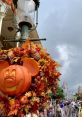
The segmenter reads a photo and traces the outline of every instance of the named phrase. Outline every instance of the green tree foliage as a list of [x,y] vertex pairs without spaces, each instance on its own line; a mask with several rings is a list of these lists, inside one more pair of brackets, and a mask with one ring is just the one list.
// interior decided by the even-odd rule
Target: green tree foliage
[[58,98],[64,99],[65,97],[63,89],[59,86],[57,89],[56,96]]

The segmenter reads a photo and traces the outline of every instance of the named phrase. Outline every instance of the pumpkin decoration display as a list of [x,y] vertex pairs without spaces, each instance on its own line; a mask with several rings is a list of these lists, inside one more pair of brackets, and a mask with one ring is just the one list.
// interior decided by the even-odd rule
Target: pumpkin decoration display
[[[1,69],[0,76],[0,89],[2,92],[12,96],[17,95],[19,95],[26,91],[30,86],[31,84],[32,76],[34,76],[39,72],[39,68],[38,64],[35,60],[30,58],[25,58],[27,59],[23,59],[23,66],[19,65],[10,65],[10,66],[5,68],[2,70]],[[6,63],[4,66],[5,67]]]
[[12,48],[8,50],[0,50],[0,109],[1,107],[0,111],[3,110],[3,115],[2,116],[0,112],[0,117],[7,115],[9,117],[16,115],[17,116],[22,116],[22,114],[26,117],[29,112],[34,113],[36,113],[40,106],[45,107],[43,108],[48,108],[48,100],[50,100],[51,96],[51,94],[56,94],[57,89],[59,80],[60,72],[58,72],[57,67],[59,67],[59,64],[50,57],[50,56],[42,46],[38,44],[35,44],[29,40],[22,45],[22,46],[18,48]]

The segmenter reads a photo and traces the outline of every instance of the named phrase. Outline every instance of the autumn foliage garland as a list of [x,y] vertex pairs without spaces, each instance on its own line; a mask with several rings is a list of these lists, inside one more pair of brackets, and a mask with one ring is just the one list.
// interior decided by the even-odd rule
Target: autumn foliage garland
[[23,94],[19,96],[15,96],[13,97],[6,95],[5,95],[1,93],[0,100],[0,114],[3,114],[1,116],[5,115],[5,114],[10,116],[21,114],[25,114],[29,112],[36,112],[40,105],[44,106],[45,108],[47,105],[47,99],[48,101],[51,97],[50,98],[50,93],[56,93],[56,90],[58,85],[58,81],[60,74],[57,70],[56,68],[60,65],[59,64],[51,58],[51,57],[42,46],[38,44],[34,44],[33,42],[27,41],[27,43],[23,44],[22,47],[18,48],[12,48],[8,50],[0,50],[0,60],[6,60],[10,65],[15,64],[22,65],[22,59],[25,58],[32,58],[38,62],[40,67],[39,72],[36,76],[33,77],[31,85],[29,89]]

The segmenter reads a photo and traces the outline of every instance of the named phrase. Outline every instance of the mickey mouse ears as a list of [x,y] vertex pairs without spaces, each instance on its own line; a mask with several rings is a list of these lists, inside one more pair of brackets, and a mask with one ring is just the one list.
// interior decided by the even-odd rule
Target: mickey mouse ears
[[[22,60],[23,62],[23,66],[26,67],[31,74],[33,76],[37,75],[39,71],[39,65],[37,61],[36,61],[32,58],[23,57]],[[0,73],[4,68],[9,67],[9,63],[7,61],[3,60],[1,61],[0,62]]]
[[39,66],[38,62],[31,58],[24,57],[23,59],[22,57],[23,65],[24,66],[28,69],[32,76],[34,76],[38,74],[39,70]]

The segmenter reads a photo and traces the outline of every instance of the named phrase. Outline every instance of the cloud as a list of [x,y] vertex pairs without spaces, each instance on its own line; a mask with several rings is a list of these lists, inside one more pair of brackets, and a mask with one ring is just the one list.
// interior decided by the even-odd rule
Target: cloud
[[[42,24],[40,27],[42,30],[41,29],[40,33],[42,36],[46,36],[48,40],[50,43],[51,45],[52,41],[54,45],[58,43],[63,43],[64,40],[64,43],[73,44],[80,44],[81,47],[82,40],[81,37],[82,39],[82,16],[80,12],[82,9],[81,3],[82,3],[80,0],[76,1],[78,0],[74,0],[70,1],[72,0],[67,1],[63,0],[61,1],[63,2],[60,2],[61,0],[54,0],[54,7],[53,7],[52,3],[47,3],[47,2],[45,3],[50,5],[50,9],[44,12],[41,13],[43,13],[43,17],[40,16],[41,20],[39,21],[43,23]],[[43,20],[45,16],[45,20],[43,22]],[[51,9],[54,8],[53,10],[53,12]],[[47,4],[45,7],[48,6]],[[48,14],[48,16],[45,15]],[[80,41],[81,43],[79,43]]]
[[[60,61],[61,65],[62,65],[61,70],[62,75],[65,76],[65,73],[66,75],[70,64],[69,56],[69,52],[67,46],[65,45],[58,45],[57,48],[59,55],[59,60],[57,61]],[[64,80],[65,80],[65,79],[64,78]]]
[[77,86],[81,86],[82,84],[82,78],[81,80],[82,72],[82,62],[81,64],[82,60],[82,57],[81,52],[79,48],[77,50],[77,47],[73,45],[62,45],[64,46],[60,45],[59,47],[61,48],[58,48],[62,50],[60,52],[58,49],[58,57],[59,55],[58,60],[60,62],[62,66],[61,71],[62,75],[61,78],[61,82],[62,82],[66,81],[69,87],[69,89],[74,90],[74,91],[79,87]]
[[[42,2],[41,8],[39,13],[40,19],[39,18],[40,23],[38,28],[40,37],[46,37],[47,39],[47,41],[42,43],[45,48],[47,48],[47,50],[55,60],[56,60],[62,65],[61,70],[62,74],[61,79],[62,82],[65,81],[67,82],[69,87],[71,90],[80,85],[82,85],[82,65],[82,28],[82,13],[81,15],[82,7],[82,1],[80,0],[54,0],[47,2],[49,1],[45,0],[45,2],[42,0],[41,0]],[[45,10],[44,8],[45,6]]]
[[76,46],[70,45],[59,45],[57,46],[58,54],[58,60],[61,65],[62,65],[61,69],[62,77],[61,75],[61,80],[62,82],[66,81],[67,82],[69,87],[71,88],[69,89],[76,89],[73,87],[78,87],[80,83],[81,85],[82,83],[81,84],[82,80],[81,78],[82,72],[82,67],[81,63],[82,57],[81,53],[78,53],[78,51],[81,51],[79,49],[77,50]]

